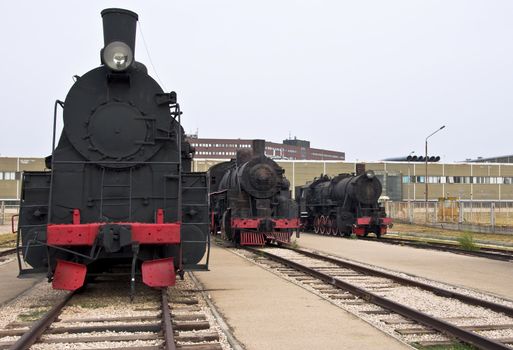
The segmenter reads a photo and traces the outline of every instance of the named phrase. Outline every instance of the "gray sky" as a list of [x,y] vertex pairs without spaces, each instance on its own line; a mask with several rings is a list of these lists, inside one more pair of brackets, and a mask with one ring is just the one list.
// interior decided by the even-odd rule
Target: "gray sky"
[[[182,121],[187,132],[198,130],[200,137],[239,138],[262,138],[279,142],[290,135],[310,140],[313,147],[345,151],[349,160],[374,160],[416,152],[423,155],[425,137],[443,124],[448,127],[430,139],[430,153],[441,155],[443,161],[458,161],[479,156],[512,155],[513,75],[513,1],[471,0],[413,1],[272,0],[90,1],[1,1],[0,6],[3,50],[0,63],[2,112],[1,156],[46,156],[51,148],[53,101],[64,99],[75,74],[80,75],[99,65],[99,51],[103,44],[100,10],[110,7],[123,7],[137,12],[150,55],[165,89],[177,91],[184,115]],[[135,56],[155,75],[138,30]]]

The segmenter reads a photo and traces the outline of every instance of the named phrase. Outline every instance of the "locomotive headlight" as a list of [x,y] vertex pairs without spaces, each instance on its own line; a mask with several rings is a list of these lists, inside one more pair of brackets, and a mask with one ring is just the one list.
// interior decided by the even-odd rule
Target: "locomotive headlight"
[[133,55],[132,51],[129,46],[122,42],[116,41],[112,42],[105,47],[103,53],[103,60],[106,65],[111,69],[115,71],[123,71],[127,69],[132,63],[133,59]]
[[369,180],[370,179],[374,178],[375,175],[373,171],[370,170],[366,172],[366,176]]

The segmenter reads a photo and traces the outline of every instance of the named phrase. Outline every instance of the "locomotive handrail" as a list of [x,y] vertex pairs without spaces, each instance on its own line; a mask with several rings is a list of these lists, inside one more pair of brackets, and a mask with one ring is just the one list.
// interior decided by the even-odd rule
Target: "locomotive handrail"
[[228,192],[228,191],[226,188],[225,190],[213,192],[209,193],[209,196],[211,196],[223,194]]
[[11,224],[12,234],[17,233],[19,227],[16,227],[16,230],[15,227],[15,218],[20,216],[18,215],[20,214],[16,214],[11,217]]

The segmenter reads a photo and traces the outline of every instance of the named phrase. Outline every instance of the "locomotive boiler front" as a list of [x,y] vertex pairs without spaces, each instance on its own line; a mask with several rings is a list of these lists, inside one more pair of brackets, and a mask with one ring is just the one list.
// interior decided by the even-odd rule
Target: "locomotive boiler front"
[[380,181],[376,177],[373,171],[369,170],[364,173],[364,174],[356,176],[352,176],[339,179],[336,176],[333,180],[334,184],[331,193],[331,199],[338,201],[343,201],[349,199],[355,202],[370,205],[377,202],[382,192],[382,186]]
[[238,176],[242,189],[253,197],[262,199],[271,197],[277,193],[279,189],[279,175],[277,174],[275,162],[268,158],[258,157],[246,163],[238,170]]

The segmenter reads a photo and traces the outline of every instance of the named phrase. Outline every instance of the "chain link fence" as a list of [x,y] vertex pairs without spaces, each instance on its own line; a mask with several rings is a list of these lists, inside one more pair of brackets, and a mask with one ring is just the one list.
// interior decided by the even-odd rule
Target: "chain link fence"
[[387,215],[396,220],[413,224],[430,225],[440,225],[450,228],[454,228],[480,232],[513,233],[513,202],[470,201],[452,200],[432,202],[396,202],[390,201],[386,202]]

